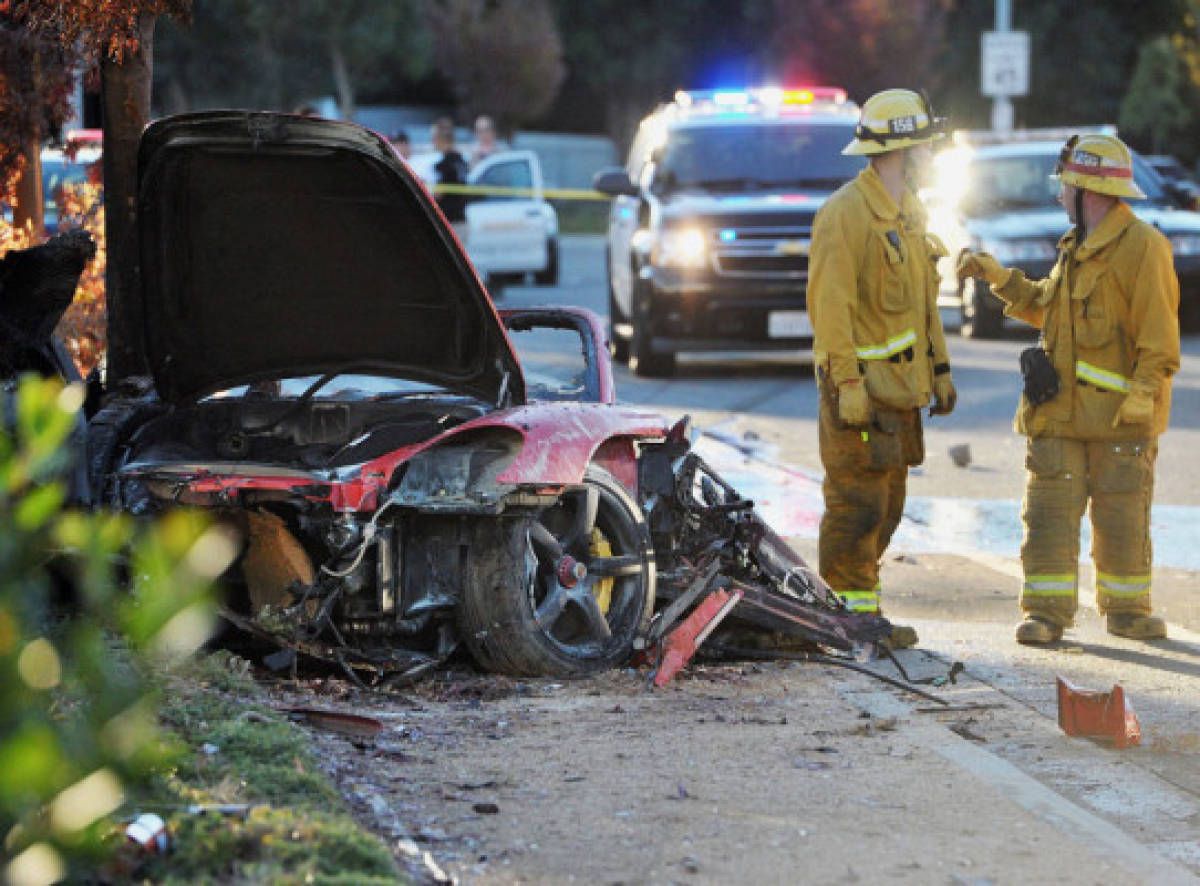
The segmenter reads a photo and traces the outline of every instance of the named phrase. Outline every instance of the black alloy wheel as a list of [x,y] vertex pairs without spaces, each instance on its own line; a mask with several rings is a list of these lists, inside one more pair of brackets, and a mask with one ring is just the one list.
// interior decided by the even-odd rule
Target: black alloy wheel
[[589,467],[583,487],[566,492],[557,503],[532,517],[482,520],[468,554],[467,578],[457,616],[461,635],[478,662],[487,669],[514,675],[576,677],[597,673],[625,662],[631,655],[636,637],[643,631],[653,607],[655,574],[648,530],[639,508],[620,484],[604,470]]

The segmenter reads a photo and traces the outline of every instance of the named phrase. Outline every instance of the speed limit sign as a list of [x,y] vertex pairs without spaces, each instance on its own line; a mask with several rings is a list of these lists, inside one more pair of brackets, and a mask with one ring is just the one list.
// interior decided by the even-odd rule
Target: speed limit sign
[[1030,49],[1030,37],[1028,32],[1018,31],[991,31],[982,33],[981,60],[981,93],[986,96],[1022,96],[1027,94],[1029,89]]

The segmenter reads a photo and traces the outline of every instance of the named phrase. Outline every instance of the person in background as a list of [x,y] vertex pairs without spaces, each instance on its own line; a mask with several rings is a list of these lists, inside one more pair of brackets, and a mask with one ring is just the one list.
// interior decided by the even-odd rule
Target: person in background
[[405,130],[399,129],[389,136],[389,142],[399,155],[406,160],[410,159],[412,155],[412,146],[408,135]]
[[468,178],[468,166],[465,159],[455,146],[454,124],[450,118],[440,118],[432,126],[432,142],[435,152],[441,155],[433,168],[435,173],[435,199],[444,215],[454,228],[461,243],[465,246],[467,233],[466,222],[466,196],[459,193],[436,193],[436,187],[443,185],[465,185]]
[[489,156],[503,149],[503,147],[497,139],[497,134],[494,122],[490,116],[482,115],[475,120],[474,131],[476,142],[471,152],[471,165],[474,166]]

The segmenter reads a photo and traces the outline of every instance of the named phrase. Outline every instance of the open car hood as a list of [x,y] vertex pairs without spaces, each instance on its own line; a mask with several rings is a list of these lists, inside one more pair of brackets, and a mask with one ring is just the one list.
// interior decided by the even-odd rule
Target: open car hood
[[186,400],[252,381],[333,372],[376,374],[431,382],[503,406],[525,401],[520,367],[488,296],[426,192],[382,138],[354,124],[262,112],[219,111],[168,117],[153,123],[142,135],[138,161],[138,213],[141,290],[126,327],[142,340],[132,343],[153,375],[159,395],[170,401]]

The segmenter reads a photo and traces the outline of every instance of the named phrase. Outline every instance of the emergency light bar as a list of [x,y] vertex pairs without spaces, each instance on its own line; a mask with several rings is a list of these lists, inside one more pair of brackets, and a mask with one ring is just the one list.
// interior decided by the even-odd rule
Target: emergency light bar
[[849,102],[846,90],[838,87],[812,86],[793,88],[768,87],[734,90],[678,90],[675,95],[675,104],[678,108],[689,111],[706,111],[726,112],[743,110],[816,108],[825,109],[831,106],[854,109],[855,105]]

